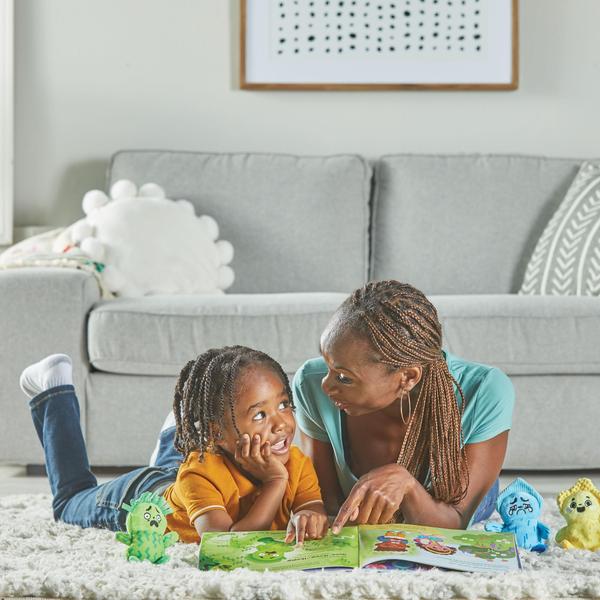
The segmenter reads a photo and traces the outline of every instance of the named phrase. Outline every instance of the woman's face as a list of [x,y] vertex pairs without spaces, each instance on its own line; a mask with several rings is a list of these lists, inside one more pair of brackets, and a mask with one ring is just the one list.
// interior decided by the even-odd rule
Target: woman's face
[[406,378],[402,369],[390,372],[388,366],[373,361],[374,352],[369,342],[348,332],[336,338],[332,343],[327,330],[321,338],[321,353],[328,367],[328,372],[321,384],[323,390],[336,406],[351,416],[358,416],[381,410],[389,406],[401,397]]

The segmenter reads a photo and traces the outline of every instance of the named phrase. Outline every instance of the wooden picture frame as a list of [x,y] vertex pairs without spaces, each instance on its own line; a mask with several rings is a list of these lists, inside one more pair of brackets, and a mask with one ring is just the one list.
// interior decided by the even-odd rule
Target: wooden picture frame
[[240,88],[248,90],[514,90],[518,88],[518,0],[379,0],[240,0]]
[[13,36],[14,24],[14,7],[13,0],[0,0],[0,245],[11,244],[13,239],[13,158],[14,154],[13,143],[13,93],[14,81],[13,76],[14,68],[13,64],[14,58]]

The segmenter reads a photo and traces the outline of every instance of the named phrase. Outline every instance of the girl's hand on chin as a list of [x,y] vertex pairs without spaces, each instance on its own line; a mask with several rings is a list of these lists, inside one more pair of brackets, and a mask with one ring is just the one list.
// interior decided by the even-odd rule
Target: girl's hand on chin
[[288,472],[284,464],[271,454],[271,447],[268,441],[261,445],[261,435],[255,434],[251,440],[249,434],[244,434],[236,441],[236,449],[234,454],[234,458],[243,469],[264,483],[275,480],[288,481]]
[[374,469],[362,476],[354,486],[339,511],[332,525],[332,533],[337,533],[349,521],[359,524],[384,524],[390,522],[399,508],[405,496],[412,490],[416,480],[404,467],[394,463]]

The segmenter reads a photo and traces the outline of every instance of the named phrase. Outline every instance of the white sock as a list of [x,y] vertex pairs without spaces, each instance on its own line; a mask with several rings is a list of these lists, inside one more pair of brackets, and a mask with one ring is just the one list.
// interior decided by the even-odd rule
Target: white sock
[[42,392],[57,386],[73,384],[72,373],[72,360],[68,355],[62,354],[54,354],[48,356],[40,361],[29,366],[22,372],[19,383],[22,390],[29,398],[33,398]]

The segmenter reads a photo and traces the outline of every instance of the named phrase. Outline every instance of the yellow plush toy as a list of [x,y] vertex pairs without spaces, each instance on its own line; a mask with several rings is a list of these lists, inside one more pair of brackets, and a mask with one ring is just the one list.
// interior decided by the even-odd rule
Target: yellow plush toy
[[581,478],[570,488],[560,493],[557,498],[558,508],[567,522],[566,526],[559,530],[556,536],[557,544],[566,549],[578,548],[594,551],[600,549],[600,492],[588,478]]

